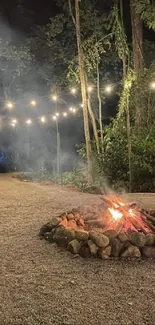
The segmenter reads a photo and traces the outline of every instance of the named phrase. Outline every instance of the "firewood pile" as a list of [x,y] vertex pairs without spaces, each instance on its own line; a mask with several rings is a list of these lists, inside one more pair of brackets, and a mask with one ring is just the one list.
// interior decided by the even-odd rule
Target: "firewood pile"
[[101,204],[89,206],[81,206],[70,211],[62,213],[60,216],[52,218],[52,220],[41,227],[39,235],[41,239],[44,239],[51,243],[56,243],[57,245],[65,248],[73,254],[78,254],[85,258],[93,256],[103,259],[107,259],[113,257],[133,257],[137,258],[144,257],[148,257],[155,258],[155,210],[138,209],[135,202],[131,203],[127,203],[117,196],[108,196],[104,197],[101,197]]

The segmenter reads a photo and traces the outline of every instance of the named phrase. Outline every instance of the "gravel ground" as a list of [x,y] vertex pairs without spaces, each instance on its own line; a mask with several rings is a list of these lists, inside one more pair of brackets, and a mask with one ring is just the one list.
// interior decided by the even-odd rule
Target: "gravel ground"
[[[104,261],[92,259],[86,260],[79,257],[75,258],[67,252],[38,238],[38,234],[40,226],[50,220],[52,216],[71,207],[86,203],[92,203],[99,200],[99,196],[79,193],[59,186],[48,186],[21,182],[6,175],[0,175],[0,254],[1,258],[0,269],[0,325],[100,325],[132,325],[155,324],[155,289],[153,282],[155,275],[155,261],[148,260],[127,262],[114,260]],[[140,194],[131,196],[131,200],[135,199],[146,207],[155,208],[155,194]]]

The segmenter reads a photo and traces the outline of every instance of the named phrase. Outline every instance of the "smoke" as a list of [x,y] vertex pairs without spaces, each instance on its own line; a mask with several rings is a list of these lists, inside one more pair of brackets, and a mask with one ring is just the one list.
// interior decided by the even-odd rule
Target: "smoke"
[[[31,52],[26,43],[26,35],[12,29],[7,21],[1,13],[0,18],[0,41],[1,45],[0,56],[0,100],[1,104],[0,133],[0,156],[5,154],[5,162],[9,170],[23,170],[40,171],[47,170],[55,173],[56,167],[57,142],[56,131],[56,125],[51,117],[55,109],[55,104],[50,101],[50,89],[45,80],[38,72],[42,67],[42,63],[31,58]],[[76,152],[75,145],[83,140],[83,127],[80,117],[70,118],[60,120],[59,124],[59,128],[61,145],[60,168],[62,172],[78,168],[83,164]],[[58,103],[58,111],[66,110],[71,104],[68,99],[68,105],[62,102]],[[6,106],[6,101],[10,100],[13,104],[13,107],[10,111]],[[39,118],[42,116],[47,116],[47,122],[43,124]],[[18,124],[14,127],[11,126],[11,119],[16,119]],[[37,105],[33,107],[30,102],[34,99]],[[26,124],[27,119],[33,120],[31,125]],[[52,74],[51,76],[51,85],[52,83]]]

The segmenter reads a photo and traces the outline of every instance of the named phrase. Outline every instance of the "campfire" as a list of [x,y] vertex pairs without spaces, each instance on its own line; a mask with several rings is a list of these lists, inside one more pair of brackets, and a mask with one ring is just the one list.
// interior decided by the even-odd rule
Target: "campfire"
[[40,237],[45,239],[51,242],[55,242],[59,245],[67,248],[71,253],[80,255],[84,257],[97,256],[103,259],[114,257],[155,257],[155,211],[148,211],[144,209],[138,209],[135,202],[129,203],[125,202],[120,196],[114,195],[101,197],[101,203],[98,205],[95,204],[91,206],[81,206],[70,211],[66,212],[55,218],[54,218],[40,229]]

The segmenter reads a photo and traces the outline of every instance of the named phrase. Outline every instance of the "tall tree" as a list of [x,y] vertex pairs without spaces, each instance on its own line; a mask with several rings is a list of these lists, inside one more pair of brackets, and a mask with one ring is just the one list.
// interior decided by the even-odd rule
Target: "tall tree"
[[143,26],[141,18],[139,13],[137,12],[134,0],[130,0],[130,11],[131,15],[132,33],[132,38],[133,52],[134,70],[137,73],[142,69],[143,65]]
[[87,97],[87,86],[85,68],[84,55],[83,50],[81,37],[80,22],[79,2],[79,0],[75,0],[75,23],[76,33],[77,45],[78,53],[79,69],[80,75],[81,89],[83,108],[84,130],[85,134],[86,146],[87,157],[88,171],[88,180],[89,184],[91,183],[93,179],[92,170],[92,166],[91,147],[90,137],[89,122],[88,116]]

